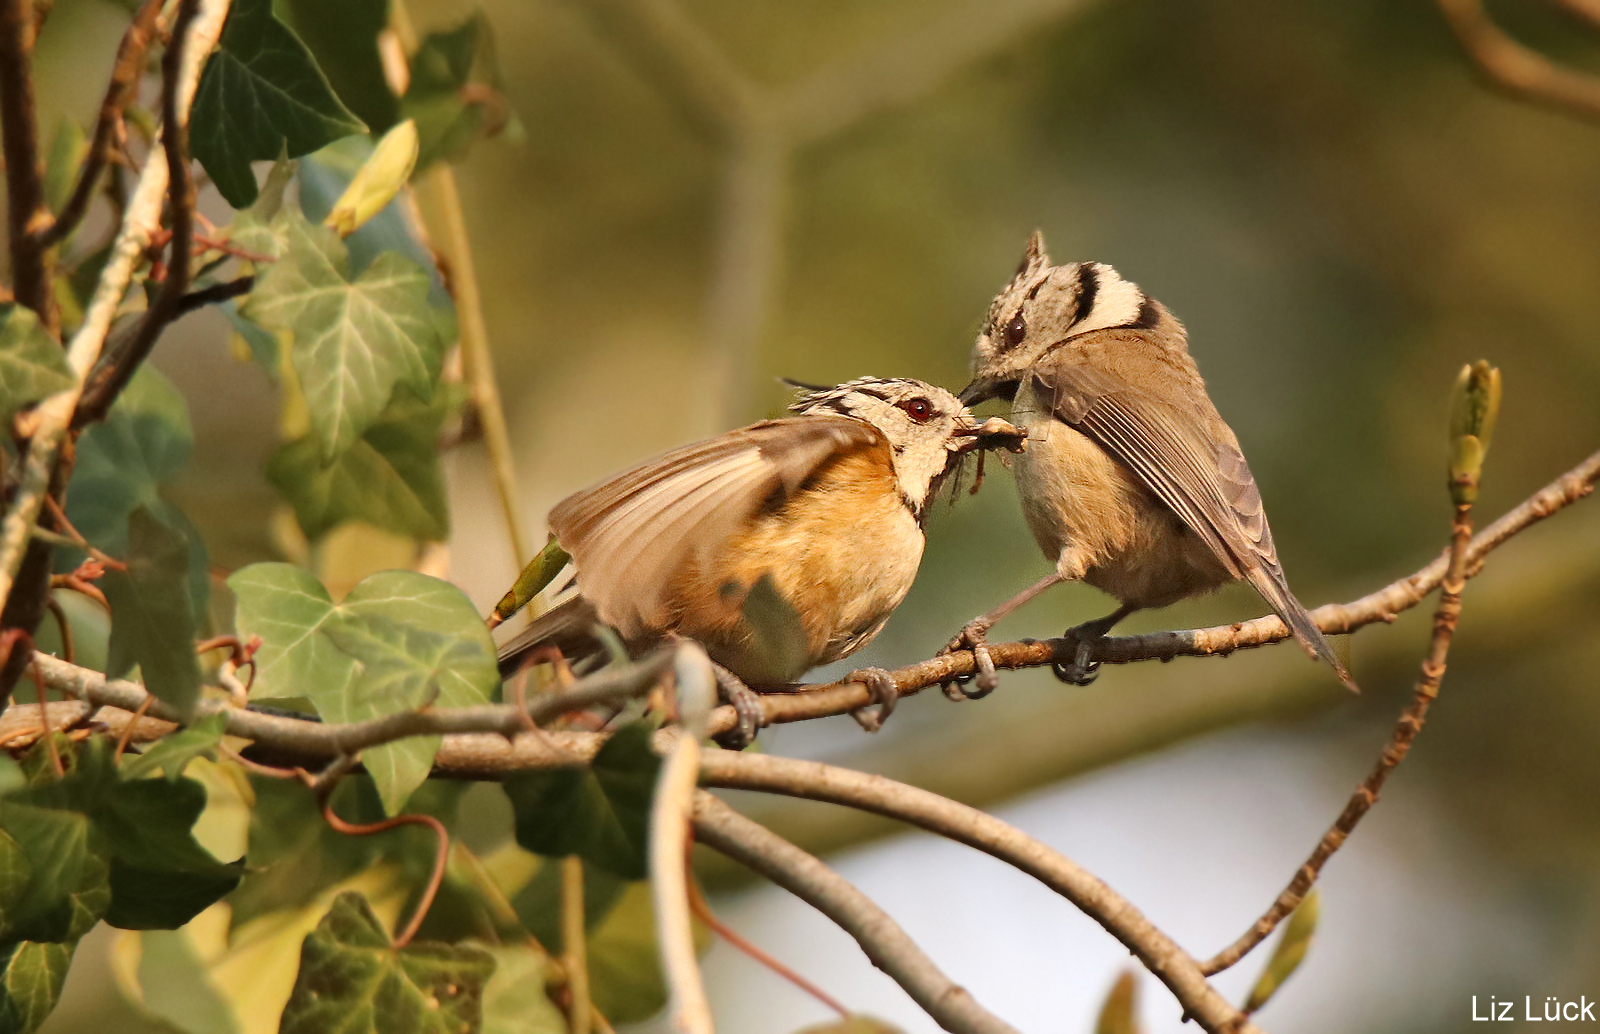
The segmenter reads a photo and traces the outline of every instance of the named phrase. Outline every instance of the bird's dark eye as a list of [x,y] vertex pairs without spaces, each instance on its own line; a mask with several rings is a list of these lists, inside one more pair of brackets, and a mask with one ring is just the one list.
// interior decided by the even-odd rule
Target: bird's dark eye
[[925,423],[933,417],[934,409],[930,401],[926,398],[916,397],[900,403],[900,407],[917,423]]
[[1004,331],[1005,344],[1009,347],[1014,347],[1022,342],[1027,332],[1026,322],[1019,311],[1006,325]]

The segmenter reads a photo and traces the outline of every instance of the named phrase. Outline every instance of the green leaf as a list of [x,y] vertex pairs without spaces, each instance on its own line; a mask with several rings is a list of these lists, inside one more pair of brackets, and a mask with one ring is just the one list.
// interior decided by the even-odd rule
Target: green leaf
[[281,0],[276,8],[310,49],[341,100],[376,133],[384,132],[398,120],[398,101],[389,88],[378,48],[378,37],[388,24],[388,0],[342,0],[334,4],[323,0]]
[[545,991],[548,975],[547,961],[542,952],[524,943],[488,948],[495,961],[495,969],[484,990],[481,1034],[565,1034],[569,1029],[564,1015],[550,999]]
[[490,955],[477,947],[419,944],[396,950],[360,893],[346,893],[339,896],[322,921],[303,943],[300,970],[280,1023],[280,1034],[449,1034],[480,1029],[484,988],[496,964]]
[[176,929],[238,886],[243,870],[242,864],[219,862],[195,840],[191,831],[206,805],[206,790],[193,779],[182,778],[171,781],[144,779],[116,784],[95,813],[95,830],[103,839],[111,856],[110,884],[112,899],[104,921],[122,929]]
[[468,100],[462,92],[474,78],[475,67],[487,70],[479,80],[498,93],[489,25],[481,13],[475,14],[453,30],[431,33],[422,42],[410,61],[411,75],[406,94],[400,101],[401,117],[415,120],[420,138],[420,151],[416,167],[420,171],[440,159],[451,160],[461,157],[480,134],[486,120],[484,104]]
[[249,349],[250,355],[267,374],[269,379],[275,384],[281,379],[281,356],[278,336],[242,316],[236,301],[229,300],[215,308],[227,319],[233,330]]
[[232,7],[218,45],[206,64],[194,102],[190,135],[193,156],[201,162],[226,200],[236,209],[250,205],[259,193],[250,162],[276,159],[285,149],[290,157],[302,156],[342,137],[365,131],[365,126],[339,101],[308,49],[290,29],[273,16],[271,0],[238,0]]
[[19,305],[0,305],[0,421],[8,427],[17,410],[71,387],[76,381],[62,347],[50,337],[31,310]]
[[[0,941],[29,940],[44,942],[70,942],[84,935],[104,913],[110,902],[108,859],[90,841],[91,826],[88,816],[78,811],[38,806],[10,801],[0,802],[0,826],[20,849],[27,868],[26,889],[0,919]],[[20,867],[12,879],[20,879]]]
[[438,435],[447,412],[443,405],[419,403],[403,388],[378,419],[354,444],[325,461],[319,444],[312,435],[284,444],[268,459],[267,478],[292,505],[299,523],[308,538],[315,540],[345,521],[360,520],[404,535],[431,540],[443,540],[449,533],[448,502],[439,460]]
[[281,152],[260,188],[258,197],[249,207],[238,212],[227,234],[231,243],[246,251],[276,258],[287,248],[286,231],[276,220],[284,205],[284,196],[288,185],[294,178],[300,164],[290,159],[285,152]]
[[[590,931],[587,947],[592,999],[600,1012],[615,1024],[643,1021],[659,1012],[669,996],[659,965],[659,951],[650,885],[647,881],[629,882],[603,920]],[[701,954],[710,946],[708,933],[696,924],[696,948]]]
[[153,1015],[183,1034],[239,1034],[239,1024],[232,1004],[214,986],[189,934],[178,930],[151,930],[138,935],[138,982],[142,997],[142,1011]]
[[[451,584],[413,572],[387,571],[364,580],[337,606],[316,578],[287,564],[257,564],[237,572],[228,580],[238,602],[237,625],[240,636],[261,635],[254,694],[257,698],[306,697],[327,721],[344,723],[365,720],[431,703],[449,707],[486,703],[499,683],[493,641],[469,600]],[[389,812],[396,812],[429,772],[439,737],[413,737],[364,751],[362,758]]]
[[43,943],[24,941],[8,945],[3,954],[3,973],[0,977],[0,1029],[9,1034],[30,1034],[40,1027],[59,999],[75,949],[75,943]]
[[108,570],[100,585],[112,607],[112,623],[107,675],[120,678],[138,664],[147,690],[186,717],[191,714],[200,694],[200,667],[195,651],[196,622],[186,574],[190,551],[187,536],[167,526],[142,505],[129,516],[128,548],[124,558],[126,571]]
[[[170,527],[183,533],[188,539],[188,584],[193,614],[205,614],[209,593],[209,558],[202,538],[177,508],[160,496],[160,486],[173,478],[185,466],[192,450],[193,436],[185,400],[167,378],[147,364],[139,369],[104,421],[89,428],[79,441],[76,464],[66,507],[69,518],[90,543],[118,559],[127,551],[130,514],[141,505]],[[58,568],[70,571],[82,557],[62,549]]]
[[313,433],[325,462],[360,438],[379,418],[398,384],[407,386],[420,398],[431,397],[441,361],[441,347],[427,307],[429,277],[418,265],[392,252],[380,255],[353,282],[348,277],[348,252],[342,241],[328,228],[310,223],[297,212],[286,211],[279,216],[287,230],[288,249],[258,283],[243,312],[266,329],[287,329],[295,335],[290,355],[309,407]]
[[601,748],[589,766],[517,773],[506,778],[502,784],[516,811],[516,841],[528,850],[551,858],[575,854],[628,879],[644,879],[648,874],[649,812],[661,761],[651,749],[652,725],[638,721],[620,728]]
[[1137,972],[1131,968],[1122,972],[1108,993],[1097,1020],[1095,1034],[1139,1034],[1140,1028],[1137,1018]]
[[89,144],[81,127],[74,118],[63,117],[58,124],[47,160],[42,186],[46,205],[52,213],[59,213],[71,195],[82,164],[88,154]]
[[132,757],[122,765],[122,774],[125,779],[139,779],[157,771],[162,771],[169,782],[177,782],[190,761],[197,757],[214,758],[214,751],[225,732],[227,716],[221,712],[201,718],[191,726],[165,736],[142,754]]
[[1252,1013],[1262,1008],[1302,963],[1308,951],[1320,918],[1320,892],[1314,887],[1292,914],[1269,960],[1251,992],[1245,1007],[1245,1013]]

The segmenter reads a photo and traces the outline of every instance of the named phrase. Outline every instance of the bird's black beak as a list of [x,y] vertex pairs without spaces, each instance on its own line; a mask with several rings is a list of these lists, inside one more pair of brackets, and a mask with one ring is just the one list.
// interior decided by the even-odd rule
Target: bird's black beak
[[958,398],[962,404],[969,407],[994,397],[994,392],[991,386],[975,380],[962,390]]

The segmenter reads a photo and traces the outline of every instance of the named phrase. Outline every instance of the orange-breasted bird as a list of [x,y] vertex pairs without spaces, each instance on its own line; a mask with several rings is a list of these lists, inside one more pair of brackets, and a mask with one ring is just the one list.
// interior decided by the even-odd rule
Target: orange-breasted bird
[[[674,634],[700,642],[714,662],[722,690],[739,711],[741,739],[754,736],[761,711],[748,689],[785,689],[811,668],[852,655],[875,637],[910,589],[925,547],[924,520],[929,504],[965,452],[999,443],[1018,448],[1023,434],[1000,419],[978,426],[953,393],[917,380],[862,378],[835,387],[806,390],[790,408],[796,416],[757,423],[656,457],[560,501],[549,514],[549,529],[574,562],[577,594],[539,617],[500,649],[502,672],[514,671],[531,651],[552,643],[573,660],[602,650],[595,624],[610,626],[635,653]],[[869,686],[876,702],[856,715],[865,727],[875,729],[894,707],[895,684],[882,669],[864,669],[846,677]]]

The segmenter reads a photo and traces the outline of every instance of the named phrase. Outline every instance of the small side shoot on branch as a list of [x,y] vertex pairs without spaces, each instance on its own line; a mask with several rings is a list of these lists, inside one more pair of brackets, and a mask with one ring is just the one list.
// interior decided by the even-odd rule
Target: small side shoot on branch
[[1484,360],[1462,367],[1453,388],[1450,418],[1450,484],[1452,500],[1458,507],[1476,502],[1481,467],[1491,441],[1501,399],[1501,372]]

